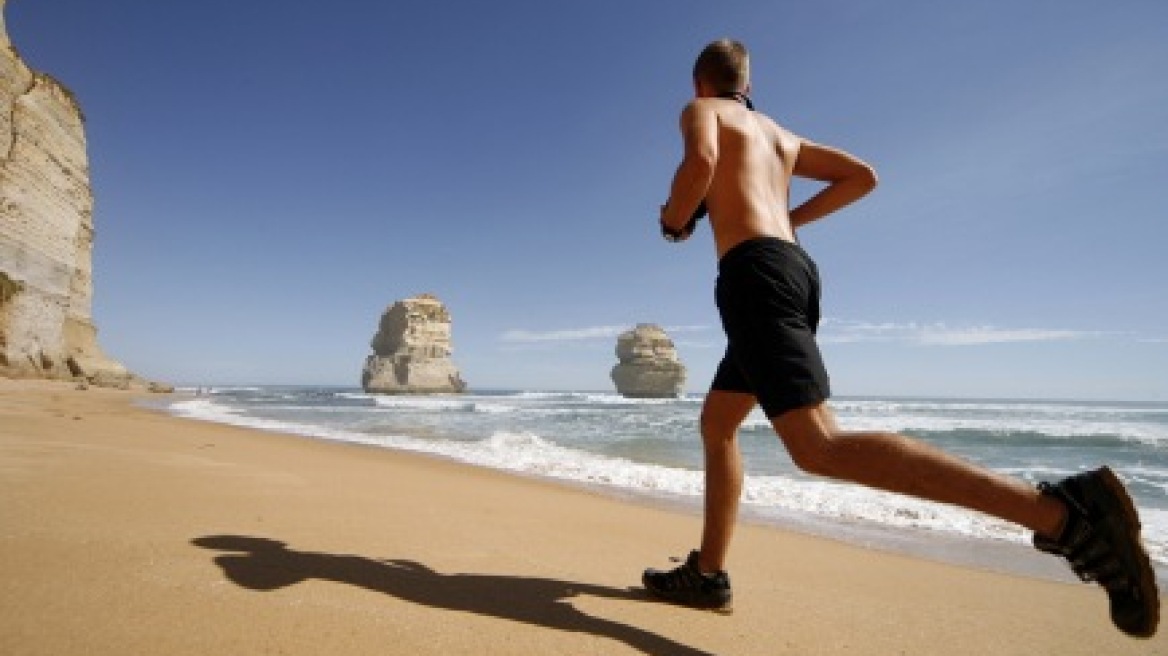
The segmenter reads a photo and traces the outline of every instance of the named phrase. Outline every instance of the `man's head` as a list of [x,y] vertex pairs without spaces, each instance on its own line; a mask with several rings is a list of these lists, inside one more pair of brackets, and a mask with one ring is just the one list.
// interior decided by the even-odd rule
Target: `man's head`
[[736,92],[747,93],[750,88],[750,78],[749,55],[744,45],[737,41],[729,39],[721,39],[707,45],[696,60],[693,71],[694,84],[698,96],[714,96],[725,93]]

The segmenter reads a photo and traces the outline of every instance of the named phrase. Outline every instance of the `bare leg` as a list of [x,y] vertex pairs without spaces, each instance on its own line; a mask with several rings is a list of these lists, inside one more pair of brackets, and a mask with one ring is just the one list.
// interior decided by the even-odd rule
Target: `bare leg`
[[1065,508],[1059,501],[1039,493],[1034,487],[959,459],[929,445],[900,435],[887,433],[845,432],[839,429],[829,408],[824,403],[814,406],[790,411],[772,419],[772,425],[783,441],[796,465],[808,472],[858,483],[880,489],[976,510],[1029,528],[1043,535],[1056,535],[1065,521]]
[[723,569],[735,525],[743,483],[743,471],[737,435],[737,429],[755,405],[755,398],[750,394],[720,391],[709,391],[702,409],[701,428],[705,457],[705,500],[704,521],[699,563],[699,567],[703,572],[712,573]]

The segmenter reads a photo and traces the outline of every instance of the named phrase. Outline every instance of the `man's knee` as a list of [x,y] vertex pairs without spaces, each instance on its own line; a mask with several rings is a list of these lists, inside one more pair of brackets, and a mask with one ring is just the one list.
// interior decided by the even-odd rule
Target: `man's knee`
[[810,409],[801,409],[786,413],[773,419],[772,423],[779,437],[783,442],[794,464],[805,472],[823,476],[834,476],[837,448],[840,438],[835,434],[833,422]]
[[788,452],[794,464],[801,470],[807,473],[827,477],[836,477],[836,471],[833,445],[837,438],[829,437],[823,440],[815,441],[807,440],[798,442],[790,441],[786,442]]
[[700,431],[704,440],[709,441],[727,441],[733,439],[739,426],[738,422],[733,421],[733,418],[723,415],[706,411],[702,411],[700,418]]
[[800,469],[807,473],[824,476],[831,476],[833,469],[833,445],[836,438],[832,436],[810,431],[793,431],[789,429],[779,434],[793,463]]

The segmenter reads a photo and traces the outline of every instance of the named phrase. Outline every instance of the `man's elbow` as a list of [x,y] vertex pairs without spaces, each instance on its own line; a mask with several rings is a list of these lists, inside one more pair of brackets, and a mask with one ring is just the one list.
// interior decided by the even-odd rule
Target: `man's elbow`
[[856,198],[860,198],[869,194],[873,188],[874,190],[878,181],[876,175],[876,170],[863,162],[857,162],[855,167],[850,169],[846,177],[848,187],[854,193]]
[[862,195],[866,195],[875,189],[878,184],[878,177],[873,167],[865,163],[861,163],[857,168],[851,177],[853,178],[853,182],[860,191]]

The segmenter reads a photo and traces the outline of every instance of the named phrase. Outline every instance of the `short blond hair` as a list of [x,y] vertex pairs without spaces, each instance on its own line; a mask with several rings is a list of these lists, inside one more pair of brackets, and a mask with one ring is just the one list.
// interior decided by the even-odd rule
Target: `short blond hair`
[[712,86],[719,93],[742,92],[749,82],[750,72],[749,55],[746,48],[741,42],[726,38],[709,43],[702,51],[694,64],[693,75],[695,81],[702,81]]

